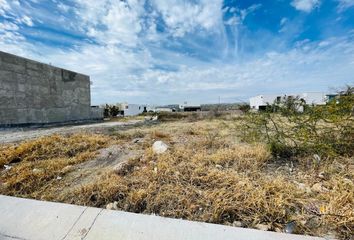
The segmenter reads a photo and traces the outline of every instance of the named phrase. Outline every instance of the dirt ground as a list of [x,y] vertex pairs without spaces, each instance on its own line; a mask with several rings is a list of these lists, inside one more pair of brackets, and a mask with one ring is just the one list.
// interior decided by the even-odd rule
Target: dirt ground
[[[155,123],[130,122],[126,123],[108,123],[97,125],[44,129],[39,133],[23,132],[25,141],[21,141],[20,135],[8,133],[0,148],[0,194],[77,204],[178,218],[273,231],[294,233],[350,239],[353,233],[354,223],[354,209],[353,158],[338,158],[333,162],[316,165],[312,156],[299,160],[285,160],[272,157],[267,146],[261,143],[250,144],[242,142],[240,138],[240,122],[238,116],[230,118],[186,119]],[[157,141],[161,141],[168,145],[168,150],[161,154],[154,153],[152,146]],[[9,143],[11,139],[17,143]]]
[[92,132],[99,131],[99,132],[105,129],[117,127],[123,127],[135,125],[143,122],[143,120],[131,120],[125,122],[115,121],[111,121],[99,123],[94,123],[78,125],[72,125],[56,127],[34,128],[30,128],[0,129],[0,144],[15,142],[46,136],[59,133],[61,134],[65,133],[66,134],[71,133],[88,131]]

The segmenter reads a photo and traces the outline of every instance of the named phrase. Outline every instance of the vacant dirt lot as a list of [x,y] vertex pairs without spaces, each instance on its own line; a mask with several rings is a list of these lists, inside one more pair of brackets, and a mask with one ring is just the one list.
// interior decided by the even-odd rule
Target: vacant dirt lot
[[122,121],[112,121],[108,122],[87,124],[57,127],[37,128],[27,128],[5,129],[0,129],[0,144],[15,142],[46,136],[59,133],[60,134],[66,133],[85,132],[93,132],[97,131],[100,132],[105,129],[108,129],[114,127],[125,127],[135,125],[143,122],[137,118],[136,120]]
[[[317,164],[314,156],[308,156],[301,159],[281,159],[273,157],[265,144],[261,143],[248,144],[240,140],[240,117],[220,117],[204,119],[182,118],[178,120],[124,128],[120,126],[110,126],[89,132],[83,131],[66,132],[58,131],[51,135],[15,143],[7,143],[0,146],[0,194],[71,203],[179,218],[274,231],[307,234],[319,236],[333,236],[349,240],[353,233],[354,223],[354,210],[353,158],[339,157],[334,160]],[[160,155],[153,152],[152,145],[158,139],[168,145],[168,150]]]

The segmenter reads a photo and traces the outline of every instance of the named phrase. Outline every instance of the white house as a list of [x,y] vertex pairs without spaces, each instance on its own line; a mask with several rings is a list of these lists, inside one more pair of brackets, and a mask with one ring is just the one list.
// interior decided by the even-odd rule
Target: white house
[[147,107],[146,105],[132,104],[125,103],[121,103],[119,107],[124,117],[125,116],[135,116],[147,111]]
[[305,102],[305,104],[310,105],[322,105],[326,104],[328,100],[330,95],[322,92],[306,92],[308,93],[290,94],[280,94],[264,95],[260,95],[250,98],[250,105],[251,109],[258,110],[264,110],[268,104],[270,105],[274,103],[280,102],[285,98],[291,97],[295,98],[297,97]]
[[179,105],[179,109],[185,112],[201,111],[201,105],[199,104],[184,102],[184,103]]

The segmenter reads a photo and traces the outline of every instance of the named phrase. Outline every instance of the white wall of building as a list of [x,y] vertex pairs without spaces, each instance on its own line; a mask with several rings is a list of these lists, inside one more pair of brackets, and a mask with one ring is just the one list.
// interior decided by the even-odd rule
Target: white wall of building
[[327,98],[326,93],[320,92],[307,92],[309,93],[291,94],[278,94],[264,95],[260,95],[250,98],[250,105],[251,109],[259,110],[260,105],[261,106],[265,106],[270,105],[277,101],[280,97],[280,99],[284,99],[284,97],[288,97],[290,96],[294,97],[298,97],[301,99],[305,100],[306,104],[311,105],[322,105],[326,104],[327,100]]
[[153,110],[156,110],[154,111],[158,113],[161,112],[172,112],[174,111],[170,108],[158,108],[158,107]]
[[201,104],[186,102],[182,103],[184,104],[179,104],[179,109],[183,110],[184,108],[193,107],[197,108],[201,108]]
[[299,97],[305,100],[306,104],[310,105],[314,104],[315,105],[322,105],[326,104],[327,100],[327,98],[326,93],[318,92],[308,92],[310,93],[305,93],[299,94]]
[[144,112],[144,110],[146,107],[145,105],[133,104],[122,104],[122,107],[124,112],[124,116],[135,116],[140,114]]
[[250,105],[251,109],[259,110],[259,107],[262,106],[266,106],[269,104],[273,104],[277,99],[277,97],[281,97],[285,96],[285,94],[282,94],[278,95],[260,95],[250,98]]

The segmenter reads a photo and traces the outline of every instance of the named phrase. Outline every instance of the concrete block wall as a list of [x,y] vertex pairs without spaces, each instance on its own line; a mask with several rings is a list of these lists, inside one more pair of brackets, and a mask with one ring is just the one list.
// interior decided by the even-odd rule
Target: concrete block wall
[[11,125],[60,123],[64,122],[73,121],[90,120],[92,115],[90,104],[90,80],[88,76],[34,61],[0,51],[0,126],[7,126]]

